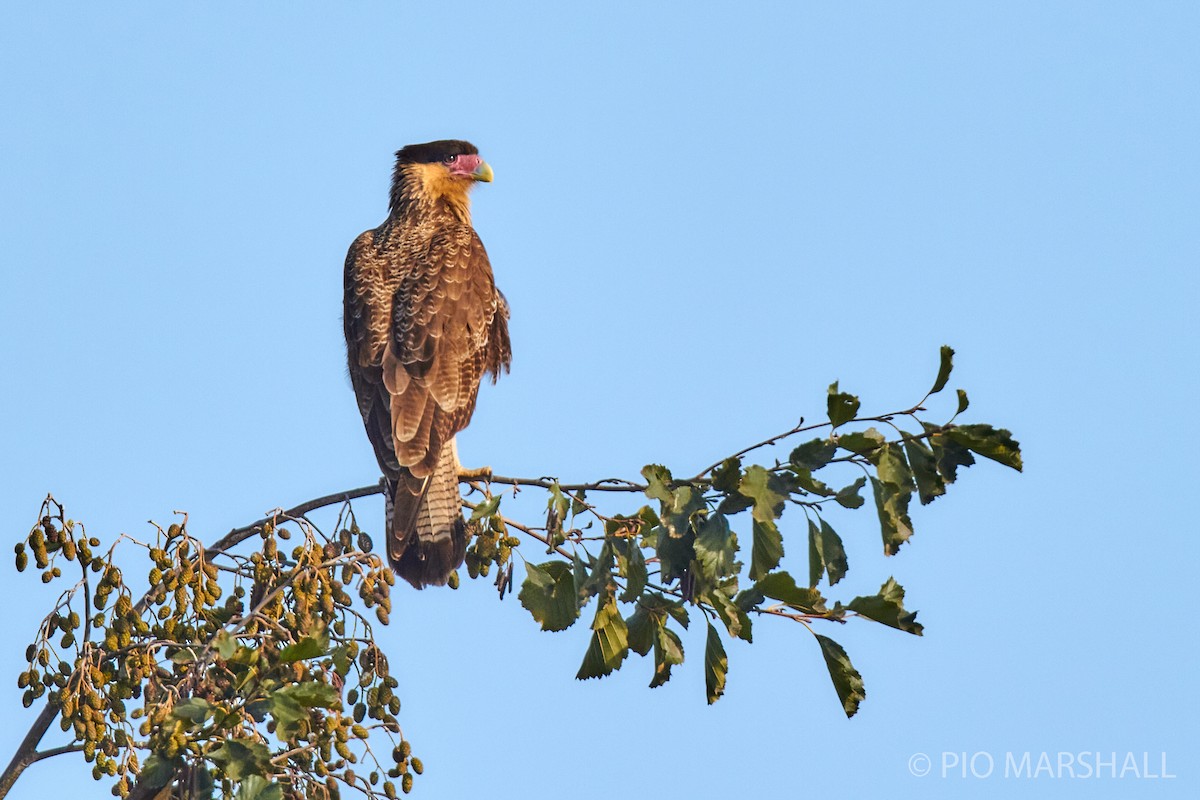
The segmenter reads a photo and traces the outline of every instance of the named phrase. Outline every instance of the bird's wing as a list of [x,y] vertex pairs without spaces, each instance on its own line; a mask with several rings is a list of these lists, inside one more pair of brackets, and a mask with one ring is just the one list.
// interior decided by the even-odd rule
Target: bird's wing
[[348,371],[368,435],[383,473],[392,481],[400,470],[392,440],[391,396],[385,385],[382,366],[391,328],[391,293],[389,289],[389,256],[376,247],[374,231],[366,231],[353,242],[347,255],[344,276],[344,302],[343,317],[348,359]]
[[392,442],[398,463],[420,479],[429,475],[437,463],[442,446],[470,422],[483,373],[495,359],[491,346],[500,304],[486,252],[474,230],[465,225],[451,227],[435,235],[428,248],[405,273],[392,299],[391,333],[382,360],[382,377],[391,399]]

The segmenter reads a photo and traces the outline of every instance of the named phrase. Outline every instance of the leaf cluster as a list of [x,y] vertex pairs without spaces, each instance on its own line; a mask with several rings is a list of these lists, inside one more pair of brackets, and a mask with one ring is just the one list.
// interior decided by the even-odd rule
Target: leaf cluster
[[[830,521],[832,514],[866,507],[868,484],[885,556],[894,556],[914,533],[909,504],[914,496],[924,505],[942,495],[977,454],[1021,470],[1020,448],[1007,431],[982,424],[959,425],[956,420],[968,407],[967,394],[958,389],[956,410],[948,422],[929,423],[923,403],[946,387],[952,368],[953,350],[943,347],[935,384],[921,401],[909,409],[877,416],[861,416],[859,398],[831,384],[826,399],[827,421],[794,429],[728,457],[691,478],[681,479],[661,464],[642,469],[644,484],[632,485],[651,502],[625,514],[604,514],[580,491],[565,492],[557,482],[548,489],[550,514],[546,528],[529,530],[548,544],[548,553],[563,557],[528,566],[518,599],[544,631],[562,631],[572,626],[595,599],[589,643],[576,678],[602,678],[620,668],[630,652],[653,659],[650,687],[662,686],[685,657],[681,631],[690,625],[690,609],[699,611],[707,627],[704,656],[706,698],[712,704],[724,693],[729,662],[721,636],[752,642],[754,620],[763,616],[791,619],[813,632],[846,715],[853,717],[865,695],[863,681],[843,649],[833,639],[815,632],[813,624],[862,617],[917,636],[923,632],[915,613],[904,607],[904,590],[892,577],[874,594],[841,601],[828,599],[819,584],[835,587],[850,569],[843,540]],[[802,585],[782,566],[786,548],[781,521],[787,508],[805,515],[807,538],[807,581]],[[766,464],[745,463],[744,457],[754,450],[795,438],[808,431],[821,433],[794,446],[786,459]],[[603,536],[587,534],[594,521],[602,523]],[[483,516],[494,519],[499,504],[493,502]],[[587,527],[576,522],[579,517],[591,517]]]

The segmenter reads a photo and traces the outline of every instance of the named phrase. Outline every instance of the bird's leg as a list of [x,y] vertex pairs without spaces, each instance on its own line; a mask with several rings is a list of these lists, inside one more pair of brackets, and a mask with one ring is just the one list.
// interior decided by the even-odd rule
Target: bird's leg
[[489,466],[467,469],[460,465],[458,474],[461,480],[482,480],[486,482],[491,480],[493,473],[492,468]]
[[479,480],[490,482],[493,474],[492,470],[490,466],[486,466],[468,469],[463,467],[458,458],[456,440],[451,440],[450,445],[453,453],[459,479],[468,481]]

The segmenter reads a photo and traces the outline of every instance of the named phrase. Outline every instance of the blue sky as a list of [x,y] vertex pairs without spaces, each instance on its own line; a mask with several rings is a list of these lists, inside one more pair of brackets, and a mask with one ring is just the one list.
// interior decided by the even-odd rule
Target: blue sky
[[[665,688],[649,691],[650,663],[636,659],[607,681],[574,682],[587,631],[542,634],[514,598],[498,603],[488,582],[450,591],[400,592],[385,640],[401,669],[402,723],[427,767],[421,797],[603,797],[661,791],[702,798],[754,793],[919,797],[1186,797],[1197,790],[1197,674],[1195,470],[1185,414],[1200,401],[1197,322],[1200,190],[1200,13],[1192,3],[653,4],[457,4],[6,5],[0,20],[0,203],[3,528],[14,542],[28,530],[47,491],[106,540],[187,509],[193,530],[212,538],[273,508],[374,481],[378,474],[345,377],[340,327],[341,261],[353,236],[383,220],[392,152],[405,143],[468,137],[495,168],[496,182],[475,192],[475,221],[513,310],[514,372],[484,394],[460,449],[464,461],[517,475],[632,476],[649,460],[688,471],[823,411],[825,387],[835,379],[879,413],[910,405],[929,387],[941,343],[959,351],[952,384],[972,393],[971,419],[1011,428],[1025,449],[1024,475],[987,463],[970,469],[945,499],[915,511],[916,537],[896,559],[884,560],[868,513],[839,520],[852,562],[845,597],[869,592],[894,573],[927,629],[920,639],[859,621],[834,631],[866,679],[868,698],[855,720],[844,720],[815,645],[801,628],[760,621],[753,646],[731,643],[728,694],[712,708],[703,702],[702,629],[684,639],[692,657]],[[1165,755],[1173,779],[1026,780],[941,774],[943,755],[1045,752]],[[14,685],[20,651],[52,598],[34,578],[0,578],[7,646],[0,651],[0,759],[7,760],[31,720]],[[34,765],[11,796],[101,792],[80,759]],[[802,525],[784,517],[794,572],[803,572]],[[932,757],[932,775],[910,775],[913,754]],[[379,521],[382,504],[364,500],[359,517]]]

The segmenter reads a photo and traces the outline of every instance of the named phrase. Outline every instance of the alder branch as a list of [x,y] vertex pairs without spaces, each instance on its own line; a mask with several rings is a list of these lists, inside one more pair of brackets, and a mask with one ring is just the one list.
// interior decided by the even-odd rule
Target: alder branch
[[[381,479],[378,483],[342,491],[311,499],[286,510],[280,509],[253,522],[233,529],[197,554],[196,558],[210,561],[261,531],[266,525],[301,519],[311,512],[359,498],[384,493],[386,482]],[[24,769],[37,761],[74,750],[74,744],[39,752],[36,747],[58,714],[58,709],[48,702],[34,722],[5,770],[0,776],[0,800],[4,798]],[[625,493],[644,493],[649,485],[620,478],[609,478],[583,483],[561,483],[547,476],[535,478],[489,475],[486,482],[511,486],[550,489],[556,487],[563,492],[582,492],[595,491]],[[743,456],[758,449],[773,445],[796,434],[831,426],[829,422],[805,426],[802,418],[796,426],[742,449],[713,463],[691,478],[676,483],[703,486],[709,483],[707,477],[726,460]],[[858,417],[845,424],[870,422],[889,423],[896,416],[912,416],[923,409],[923,401],[911,409],[870,417]],[[505,517],[505,523],[551,547],[551,540],[533,529]],[[937,431],[927,431],[921,434],[902,436],[901,441],[926,439]],[[136,605],[140,611],[151,601],[152,593],[148,591]],[[480,478],[479,474],[461,476],[461,483],[470,483]],[[561,555],[571,557],[562,547],[553,548]],[[936,430],[947,430],[953,426],[948,424]],[[779,612],[754,609],[768,613]]]

